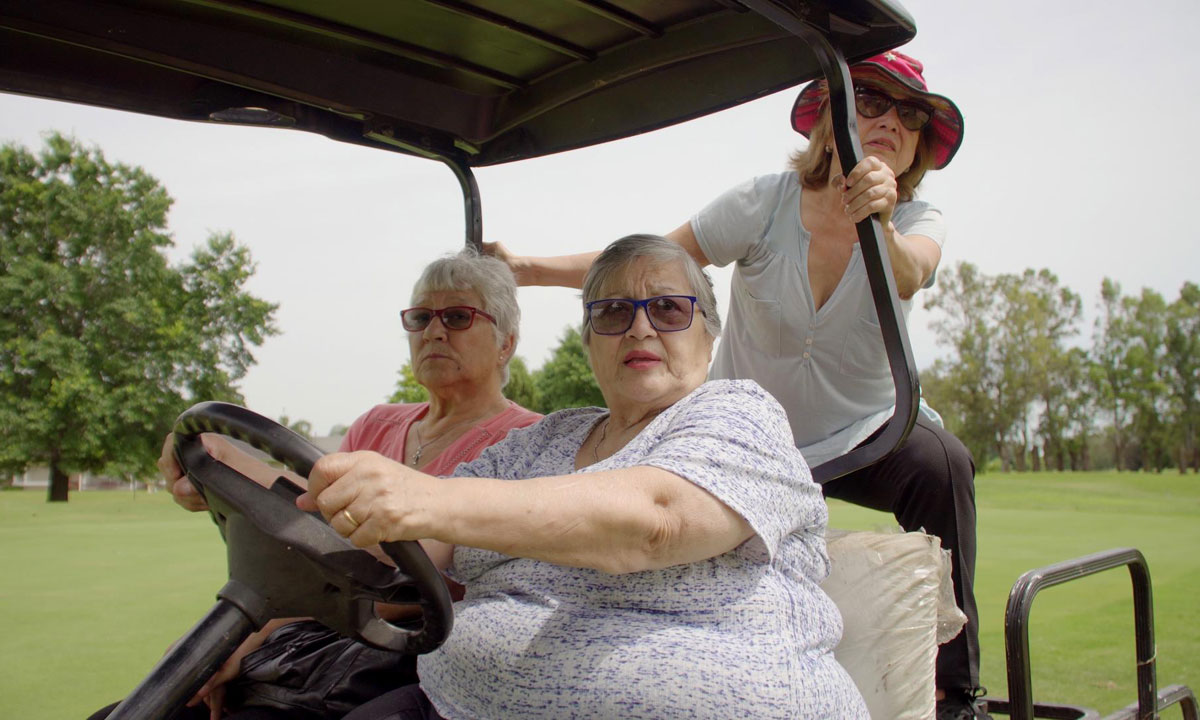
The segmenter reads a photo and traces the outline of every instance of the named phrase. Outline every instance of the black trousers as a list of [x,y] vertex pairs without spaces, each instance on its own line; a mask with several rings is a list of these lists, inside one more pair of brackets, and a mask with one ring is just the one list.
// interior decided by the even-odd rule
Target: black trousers
[[387,693],[361,706],[347,715],[343,720],[445,720],[433,707],[431,703],[417,684],[412,684]]
[[976,516],[974,492],[975,466],[968,450],[956,437],[923,416],[919,417],[904,446],[883,461],[823,485],[824,496],[891,513],[906,531],[922,530],[940,538],[943,547],[952,551],[952,576],[956,601],[969,620],[960,634],[940,648],[937,660],[937,688],[942,689],[975,688],[979,686],[979,622],[973,589],[976,553]]

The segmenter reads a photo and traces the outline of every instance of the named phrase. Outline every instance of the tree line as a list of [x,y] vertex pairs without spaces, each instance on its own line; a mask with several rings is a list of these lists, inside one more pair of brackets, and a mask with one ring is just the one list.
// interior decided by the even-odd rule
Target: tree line
[[1082,300],[1050,271],[1028,269],[1019,274],[988,275],[966,262],[939,272],[938,284],[924,304],[936,314],[933,324],[939,343],[951,352],[920,373],[924,399],[942,414],[947,426],[970,448],[981,470],[994,460],[1005,471],[1117,468],[1160,471],[1173,465],[1181,472],[1200,470],[1197,429],[1200,424],[1200,286],[1186,281],[1171,302],[1149,287],[1127,296],[1113,279],[1103,279],[1089,345],[1082,331]]
[[[590,367],[579,330],[568,326],[560,339],[559,344],[541,368],[531,372],[521,356],[515,356],[509,364],[510,378],[503,390],[505,397],[529,409],[545,414],[561,409],[575,407],[606,406]],[[428,400],[428,393],[416,380],[410,364],[406,362],[400,370],[396,387],[388,402],[423,402]]]

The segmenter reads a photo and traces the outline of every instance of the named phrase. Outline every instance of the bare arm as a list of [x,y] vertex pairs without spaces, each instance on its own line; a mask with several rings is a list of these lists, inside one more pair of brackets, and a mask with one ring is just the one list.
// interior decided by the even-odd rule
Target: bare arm
[[[569,255],[541,257],[515,255],[500,242],[490,243],[484,242],[484,252],[504,261],[513,272],[519,285],[526,286],[530,285],[581,288],[587,272],[595,258],[599,255],[599,251]],[[700,247],[688,222],[664,236],[685,248],[692,257],[703,267],[711,264]]]
[[484,242],[484,252],[504,261],[513,272],[519,286],[553,286],[575,288],[581,288],[588,269],[599,252],[592,252],[569,255],[544,257],[522,256],[513,254],[501,243],[488,243]]
[[[626,573],[693,562],[728,552],[754,535],[747,521],[707,491],[669,472],[651,467],[532,479],[516,482],[482,478],[435,479],[372,453],[329,455],[318,463],[310,479],[310,491],[298,501],[303,510],[319,509],[333,527],[359,546],[369,546],[384,540],[427,538],[570,566],[587,567],[613,573]],[[343,516],[346,509],[360,523],[356,528]]]
[[925,286],[941,259],[941,249],[933,239],[920,235],[905,236],[896,231],[893,224],[888,222],[891,232],[884,232],[890,262],[900,298],[909,299]]

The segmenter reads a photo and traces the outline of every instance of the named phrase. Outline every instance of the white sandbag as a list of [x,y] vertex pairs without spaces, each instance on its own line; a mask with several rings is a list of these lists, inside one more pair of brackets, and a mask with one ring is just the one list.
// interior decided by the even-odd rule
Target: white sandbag
[[848,532],[830,529],[827,534],[827,545],[832,564],[831,573],[822,586],[839,607],[846,629],[834,654],[858,685],[874,720],[929,720],[935,716],[935,674],[937,645],[957,635],[967,620],[954,603],[948,552],[941,549],[939,538],[922,533]]

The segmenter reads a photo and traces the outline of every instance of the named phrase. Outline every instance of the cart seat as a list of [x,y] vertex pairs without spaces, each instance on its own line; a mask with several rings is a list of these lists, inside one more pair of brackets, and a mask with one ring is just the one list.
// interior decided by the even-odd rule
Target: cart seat
[[834,654],[851,676],[865,699],[872,718],[899,720],[926,720],[935,717],[935,671],[938,645],[958,635],[967,619],[954,602],[949,551],[942,551],[939,538],[919,532],[852,532],[830,529],[826,537],[832,572],[821,586],[841,610],[844,624],[843,636]]

